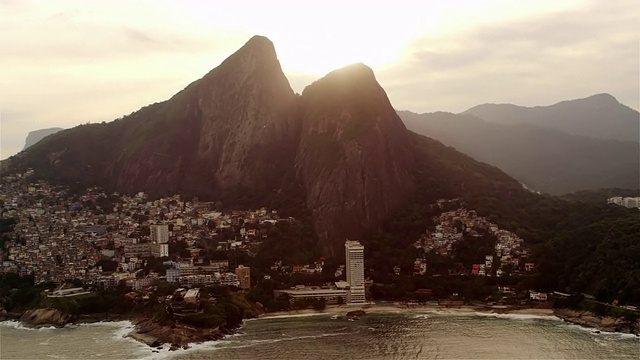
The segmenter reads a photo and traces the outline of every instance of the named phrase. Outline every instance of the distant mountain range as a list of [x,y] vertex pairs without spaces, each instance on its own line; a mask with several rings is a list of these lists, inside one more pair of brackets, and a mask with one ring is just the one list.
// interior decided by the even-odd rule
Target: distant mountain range
[[[460,114],[444,113],[417,114],[406,111],[398,112],[408,129],[436,139],[465,153],[476,159],[496,166],[514,177],[531,189],[552,194],[560,194],[604,188],[618,188],[637,189],[640,185],[640,143],[638,137],[639,113],[620,104],[611,95],[596,95],[585,99],[567,101],[547,107],[524,108],[512,105],[479,105]],[[636,134],[635,140],[614,140],[610,137],[631,139]],[[611,115],[604,119],[603,110],[609,110]],[[587,125],[579,126],[583,119]]]
[[[602,299],[633,299],[640,284],[640,271],[637,267],[640,215],[623,208],[602,203],[588,205],[533,193],[523,188],[521,181],[535,188],[544,184],[544,177],[555,173],[562,182],[574,181],[571,172],[582,171],[583,177],[596,178],[600,171],[615,174],[619,167],[592,169],[591,163],[603,163],[619,156],[626,167],[635,164],[624,155],[635,148],[629,140],[618,147],[612,141],[587,138],[529,124],[494,124],[470,114],[420,115],[401,113],[409,127],[426,133],[429,137],[408,131],[370,69],[360,63],[337,70],[308,86],[301,95],[295,95],[282,71],[271,41],[257,35],[213,70],[166,101],[153,104],[120,119],[107,123],[82,125],[53,134],[1,163],[3,175],[34,169],[33,179],[69,186],[73,192],[98,184],[108,192],[133,193],[143,190],[153,197],[179,193],[222,204],[225,208],[270,207],[303,220],[313,226],[314,234],[307,234],[327,256],[340,256],[345,238],[362,239],[367,247],[368,264],[412,264],[417,255],[413,242],[423,234],[435,210],[431,205],[439,199],[461,198],[465,206],[525,239],[540,260],[539,274],[531,288],[570,288],[580,291],[602,291]],[[430,137],[458,145],[473,144],[468,150],[480,149],[516,167],[528,157],[542,175],[538,180],[516,180],[494,166],[476,160]],[[589,159],[578,159],[581,153],[588,153]],[[484,106],[482,116],[493,114]],[[599,179],[589,179],[597,187]]]
[[44,138],[48,136],[56,133],[64,129],[63,128],[53,127],[55,128],[50,128],[37,130],[29,132],[25,141],[25,145],[23,151],[32,146]]
[[587,98],[565,101],[549,106],[524,107],[508,104],[487,104],[476,106],[462,113],[471,114],[490,122],[505,124],[528,124],[558,130],[569,134],[599,139],[640,142],[640,120],[638,112],[620,103],[611,94],[598,94]]

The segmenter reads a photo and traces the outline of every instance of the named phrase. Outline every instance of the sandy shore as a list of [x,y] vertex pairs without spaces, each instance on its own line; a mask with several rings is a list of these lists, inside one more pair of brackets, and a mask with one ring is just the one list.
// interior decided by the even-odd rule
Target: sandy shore
[[344,305],[338,306],[328,306],[324,311],[317,311],[309,309],[269,313],[260,316],[265,318],[274,317],[309,316],[327,314],[334,315],[346,315],[348,311],[363,310],[367,313],[391,313],[438,314],[476,314],[492,316],[533,316],[561,320],[595,330],[610,332],[628,333],[640,335],[640,321],[631,323],[621,318],[600,317],[590,312],[583,312],[564,309],[514,307],[504,306],[453,306],[431,305],[409,305],[397,303],[392,303],[381,305],[351,306]]
[[397,303],[380,305],[376,304],[361,306],[350,306],[346,305],[334,306],[328,306],[322,311],[318,311],[311,309],[307,309],[286,311],[267,313],[260,317],[276,317],[298,315],[328,314],[333,315],[344,315],[350,311],[363,310],[368,313],[426,313],[430,312],[439,313],[475,313],[498,314],[513,314],[543,316],[554,316],[554,309],[530,308],[490,307],[480,306],[452,306],[430,305],[406,305]]

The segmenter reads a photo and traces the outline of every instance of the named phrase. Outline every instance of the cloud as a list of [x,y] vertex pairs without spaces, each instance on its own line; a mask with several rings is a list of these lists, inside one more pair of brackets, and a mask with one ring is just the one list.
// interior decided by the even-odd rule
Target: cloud
[[127,28],[122,30],[125,36],[134,42],[134,43],[153,44],[157,42],[149,33],[142,31],[134,29]]
[[638,109],[639,50],[638,41],[640,20],[637,1],[594,1],[585,4],[583,0],[520,2],[500,0],[469,2],[405,2],[402,6],[366,7],[364,3],[323,3],[315,7],[311,18],[308,5],[255,2],[216,4],[206,1],[165,2],[161,1],[67,0],[63,1],[0,1],[0,47],[9,56],[0,56],[0,107],[5,115],[2,120],[1,158],[20,150],[28,131],[55,126],[68,127],[89,121],[108,121],[151,103],[166,99],[206,73],[257,33],[268,36],[274,42],[285,72],[294,90],[299,92],[323,74],[311,74],[309,63],[316,63],[318,69],[348,60],[368,62],[396,108],[422,112],[439,110],[458,112],[484,102],[507,102],[522,105],[543,105],[608,91],[625,104]]
[[427,35],[415,41],[411,46],[412,51],[403,64],[395,68],[384,70],[378,75],[397,108],[421,111],[444,110],[458,112],[483,102],[509,102],[524,105],[541,105],[608,91],[630,107],[638,108],[638,78],[639,58],[637,25],[639,21],[637,7],[628,2],[618,6],[602,6],[598,3],[586,8],[537,17],[521,21],[475,26],[463,32],[437,36]]

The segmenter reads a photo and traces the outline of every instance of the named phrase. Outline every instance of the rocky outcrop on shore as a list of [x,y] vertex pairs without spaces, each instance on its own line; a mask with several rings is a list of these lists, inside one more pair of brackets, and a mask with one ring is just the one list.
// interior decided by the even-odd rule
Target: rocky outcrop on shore
[[93,314],[83,314],[72,317],[70,321],[76,324],[89,324],[99,322],[119,321],[124,320],[128,320],[128,317],[125,317],[119,314],[105,313],[97,313]]
[[60,328],[65,326],[71,318],[71,315],[63,313],[59,310],[51,308],[42,308],[40,309],[34,309],[25,311],[20,318],[20,320],[24,325],[33,327],[52,326]]
[[349,317],[360,317],[365,315],[366,313],[365,311],[360,309],[361,310],[356,310],[347,312],[346,316]]
[[[195,343],[219,340],[228,335],[236,333],[241,324],[234,326],[221,326],[214,328],[203,328],[190,326],[173,321],[165,321],[161,322],[148,318],[135,318],[131,320],[135,325],[135,329],[126,336],[152,347],[158,347],[168,343],[171,349],[188,348],[190,343]],[[44,308],[28,310],[22,313],[8,313],[0,307],[0,320],[12,319],[19,320],[23,325],[36,328],[50,326],[61,328],[69,323],[80,324],[94,323],[104,321],[111,321],[130,320],[131,318],[116,314],[105,313],[85,314],[73,316],[52,308]]]
[[235,333],[238,327],[225,326],[221,326],[214,328],[200,328],[172,322],[162,323],[157,322],[152,319],[140,319],[135,325],[135,329],[127,336],[153,347],[159,346],[163,344],[171,344],[172,348],[187,347],[189,343],[194,343],[219,340],[228,335]]
[[602,317],[587,311],[580,311],[568,309],[554,309],[554,315],[566,321],[574,324],[598,329],[599,330],[609,332],[616,332],[636,334],[640,334],[640,323],[628,321],[623,318],[606,317]]

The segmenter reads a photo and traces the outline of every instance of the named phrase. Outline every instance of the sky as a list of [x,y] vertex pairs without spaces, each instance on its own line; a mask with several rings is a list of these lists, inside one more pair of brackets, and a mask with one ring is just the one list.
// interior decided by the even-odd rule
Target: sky
[[610,93],[622,103],[638,110],[640,94],[640,0],[538,0],[534,1],[504,0],[315,1],[93,0],[58,0],[54,1],[0,0],[0,160],[21,151],[29,131],[53,127],[69,128],[83,123],[109,121],[131,113],[148,104],[165,100],[218,65],[254,35],[264,35],[274,43],[282,68],[295,92],[301,93],[306,86],[334,69],[356,62],[363,62],[372,68],[395,108],[421,113],[439,111],[460,112],[481,103],[510,103],[526,106],[547,105],[600,93]]

